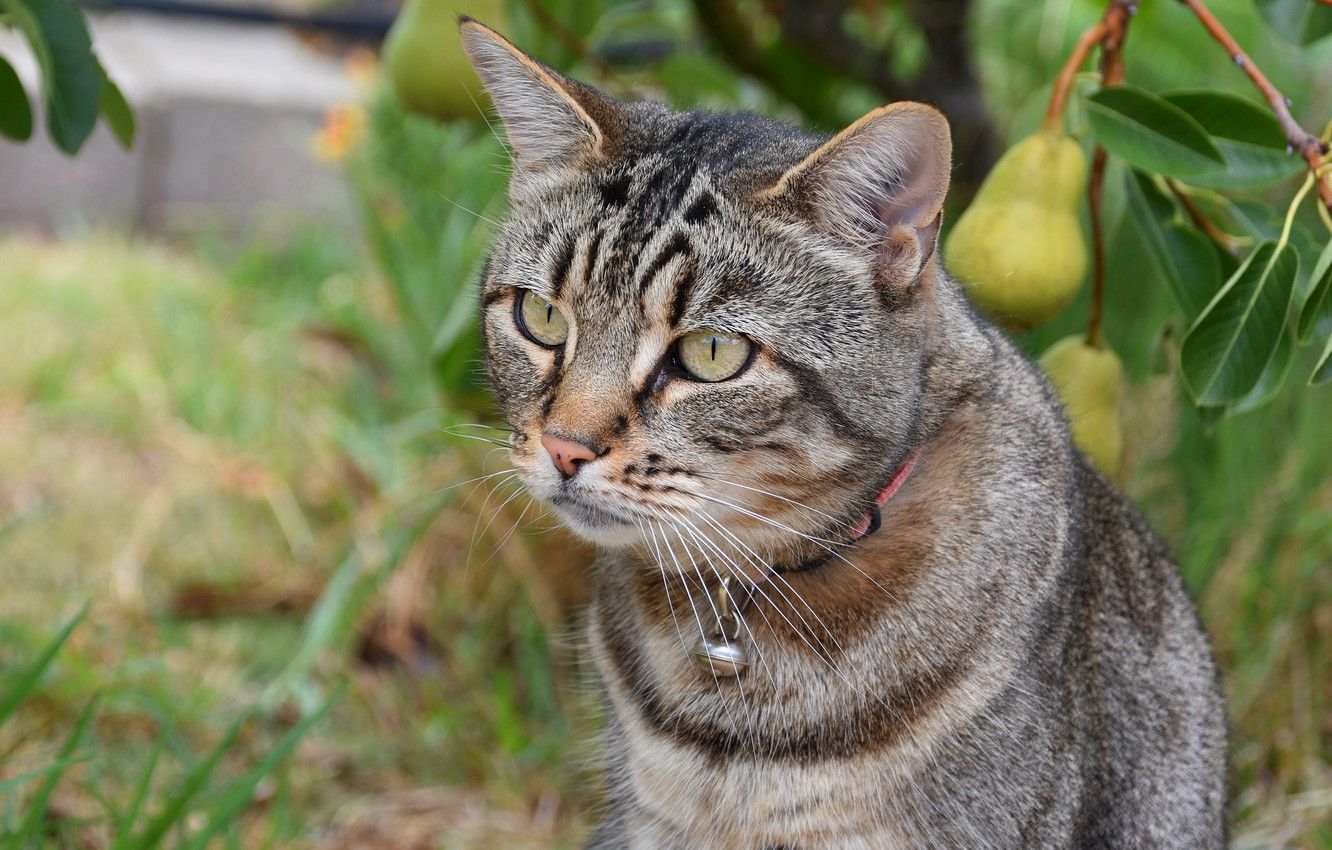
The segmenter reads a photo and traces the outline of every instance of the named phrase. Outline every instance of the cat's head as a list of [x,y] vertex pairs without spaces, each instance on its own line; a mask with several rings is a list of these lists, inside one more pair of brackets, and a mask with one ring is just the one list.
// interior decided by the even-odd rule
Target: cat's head
[[514,433],[511,455],[524,483],[578,534],[604,545],[647,544],[665,557],[670,541],[695,542],[694,553],[708,552],[703,536],[733,552],[743,545],[765,559],[807,549],[807,537],[845,542],[916,440],[923,376],[923,306],[937,270],[936,239],[951,166],[949,128],[935,109],[910,102],[878,108],[829,140],[752,115],[671,111],[656,103],[623,103],[550,70],[474,20],[462,21],[463,43],[503,122],[513,158],[509,214],[498,234],[482,280],[483,328],[490,387]]

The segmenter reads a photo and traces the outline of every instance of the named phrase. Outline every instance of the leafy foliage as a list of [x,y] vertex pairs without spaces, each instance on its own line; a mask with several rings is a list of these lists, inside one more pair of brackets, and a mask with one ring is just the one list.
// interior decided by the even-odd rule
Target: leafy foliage
[[[109,79],[93,51],[91,39],[82,12],[65,0],[0,0],[0,25],[7,24],[22,33],[37,60],[43,79],[46,126],[51,140],[70,157],[77,153],[91,134],[100,115],[105,119],[119,143],[127,149],[132,146],[135,134],[135,123],[132,110],[117,86]],[[0,55],[0,135],[21,142],[30,138],[33,124],[31,105],[10,63]]]
[[349,171],[369,249],[391,284],[401,312],[411,329],[413,345],[422,362],[428,361],[443,394],[463,406],[480,404],[475,280],[493,222],[503,213],[506,153],[498,138],[483,125],[465,122],[443,126],[403,111],[383,89],[371,96],[367,141],[349,160]]
[[1146,91],[1125,85],[1101,90],[1089,98],[1088,115],[1097,139],[1106,149],[1140,169],[1165,176],[1188,177],[1205,172],[1225,163],[1220,150],[1201,125],[1182,109]]

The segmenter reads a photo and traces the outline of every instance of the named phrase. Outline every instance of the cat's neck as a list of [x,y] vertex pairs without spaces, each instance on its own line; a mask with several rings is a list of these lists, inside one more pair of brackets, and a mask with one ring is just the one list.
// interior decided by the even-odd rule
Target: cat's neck
[[923,383],[920,410],[915,436],[916,445],[922,445],[939,436],[951,414],[961,402],[992,383],[994,370],[1000,358],[995,337],[998,332],[976,314],[959,286],[938,269],[931,269],[930,279],[923,281],[918,303],[920,313]]

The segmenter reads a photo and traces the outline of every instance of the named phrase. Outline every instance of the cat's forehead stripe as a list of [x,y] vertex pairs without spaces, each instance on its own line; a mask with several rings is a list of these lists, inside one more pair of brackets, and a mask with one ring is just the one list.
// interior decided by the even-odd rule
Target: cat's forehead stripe
[[562,294],[573,262],[575,249],[575,241],[572,235],[565,238],[560,249],[555,258],[550,275],[552,298],[557,300]]

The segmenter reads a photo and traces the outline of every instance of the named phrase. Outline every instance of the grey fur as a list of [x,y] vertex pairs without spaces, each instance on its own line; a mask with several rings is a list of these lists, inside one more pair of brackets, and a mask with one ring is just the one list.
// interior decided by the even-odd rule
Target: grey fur
[[[1168,554],[1129,502],[1073,448],[1061,409],[1044,378],[999,331],[977,315],[931,253],[936,222],[915,225],[922,250],[890,256],[819,226],[827,196],[795,182],[787,195],[768,191],[827,140],[756,117],[617,103],[533,63],[473,22],[464,37],[504,115],[523,114],[524,86],[554,87],[570,111],[552,125],[575,127],[566,138],[531,137],[544,159],[517,163],[510,213],[495,243],[482,286],[487,363],[494,396],[514,431],[511,455],[525,483],[582,533],[604,544],[587,634],[608,706],[605,742],[609,807],[591,848],[872,848],[909,847],[1216,848],[1225,841],[1225,726],[1216,669],[1196,614]],[[742,679],[715,681],[690,661],[692,642],[715,621],[709,597],[720,574],[748,577],[766,563],[779,568],[746,610],[744,635],[760,660]],[[696,327],[747,335],[757,346],[754,363],[734,379],[711,385],[683,380],[670,363],[671,340]],[[514,294],[524,287],[556,302],[574,329],[564,349],[546,349],[525,338],[513,321]],[[848,533],[885,481],[915,449],[917,469],[883,511],[880,531],[853,544]],[[579,440],[598,454],[579,474],[563,480],[538,445],[542,432]],[[901,169],[872,177],[887,198],[909,196],[914,177]],[[903,163],[928,152],[893,139]]]

